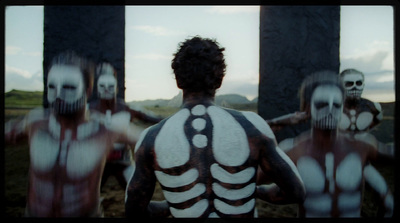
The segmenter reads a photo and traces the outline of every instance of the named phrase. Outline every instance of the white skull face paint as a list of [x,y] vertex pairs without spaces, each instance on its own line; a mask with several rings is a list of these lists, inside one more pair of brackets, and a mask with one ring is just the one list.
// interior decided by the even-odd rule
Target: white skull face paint
[[114,98],[116,94],[117,84],[116,78],[111,74],[104,74],[100,76],[97,82],[98,96],[102,99],[110,99]]
[[331,85],[324,85],[317,87],[314,91],[312,95],[311,102],[311,114],[313,126],[320,129],[335,129],[340,119],[342,113],[343,107],[343,100],[342,93],[338,87]]
[[342,79],[343,84],[346,90],[346,96],[350,98],[356,99],[360,99],[364,88],[364,78],[362,74],[356,73],[349,73],[351,74],[346,74]]
[[48,91],[47,98],[50,105],[54,110],[58,114],[70,114],[75,112],[85,106],[86,102],[86,96],[85,92],[84,85],[83,75],[79,68],[75,66],[63,65],[54,65],[50,70],[48,74],[48,78],[47,85]]

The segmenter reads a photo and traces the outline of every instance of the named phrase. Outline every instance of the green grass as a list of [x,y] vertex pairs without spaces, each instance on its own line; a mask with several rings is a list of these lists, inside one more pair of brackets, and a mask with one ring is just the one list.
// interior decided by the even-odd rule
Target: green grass
[[13,107],[18,108],[31,108],[35,107],[40,106],[43,104],[43,92],[36,91],[34,92],[25,91],[17,90],[11,90],[11,91],[4,94],[4,98],[5,108]]

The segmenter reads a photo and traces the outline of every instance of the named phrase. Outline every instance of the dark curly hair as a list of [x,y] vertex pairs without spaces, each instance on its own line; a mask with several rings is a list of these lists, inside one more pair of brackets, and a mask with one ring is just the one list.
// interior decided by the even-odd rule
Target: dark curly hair
[[305,78],[302,83],[299,90],[300,106],[300,111],[306,111],[310,108],[311,98],[314,91],[318,86],[325,85],[334,85],[338,87],[341,91],[342,93],[343,99],[345,98],[344,89],[343,85],[341,83],[337,73],[327,70],[323,70],[325,71],[320,71],[313,73]]
[[178,88],[182,89],[188,92],[203,92],[209,96],[214,96],[215,90],[220,87],[225,74],[226,66],[223,52],[225,48],[220,47],[216,40],[196,36],[191,39],[187,39],[179,44],[179,49],[174,55],[171,66],[174,72]]

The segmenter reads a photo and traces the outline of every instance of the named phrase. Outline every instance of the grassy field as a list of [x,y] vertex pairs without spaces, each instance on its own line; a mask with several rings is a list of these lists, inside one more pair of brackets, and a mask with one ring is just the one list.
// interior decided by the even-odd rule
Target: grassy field
[[30,108],[38,106],[41,106],[43,102],[43,92],[37,92],[39,91],[33,92],[23,91],[17,90],[13,90],[11,91],[6,93],[4,97],[5,101],[5,106],[6,108],[10,107],[19,108]]
[[[4,203],[6,208],[5,212],[7,217],[19,217],[23,216],[26,200],[26,195],[28,182],[29,152],[29,148],[27,140],[23,140],[14,145],[6,144],[5,150],[5,198]],[[101,194],[104,199],[102,204],[104,209],[105,217],[124,217],[124,191],[113,177],[110,177]],[[296,217],[297,213],[297,205],[281,205],[283,206],[272,205],[262,201],[258,200],[256,204],[258,209],[259,217]],[[393,142],[393,110],[387,110],[395,107],[392,104],[388,105],[381,105],[386,112],[382,123],[374,130],[374,134],[380,140],[385,140],[382,142]],[[28,104],[18,103],[18,96],[14,96],[5,98],[6,105],[5,112],[5,120],[9,120],[24,115],[30,110],[25,107],[33,106],[42,106],[38,101]],[[390,164],[378,162],[373,164],[386,180],[393,193],[394,191],[394,164]],[[362,210],[363,216],[375,216],[377,208],[371,189],[367,188],[364,197],[364,201]],[[147,109],[162,117],[166,117],[176,112],[179,108],[155,107],[147,107]],[[231,106],[235,109],[256,111],[258,106],[254,105],[249,105]],[[158,200],[162,200],[163,198],[161,190],[158,184],[153,199]],[[35,97],[41,97],[39,93]],[[24,100],[32,101],[26,98]]]

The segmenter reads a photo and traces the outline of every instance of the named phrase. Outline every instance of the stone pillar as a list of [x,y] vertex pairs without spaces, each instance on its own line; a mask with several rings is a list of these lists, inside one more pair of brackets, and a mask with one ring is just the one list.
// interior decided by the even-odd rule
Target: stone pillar
[[[340,12],[340,6],[261,6],[260,17],[260,76],[258,110],[259,114],[265,119],[269,119],[297,111],[299,111],[299,104],[298,91],[304,77],[316,71],[328,69],[339,73],[339,64]],[[293,137],[310,128],[310,122],[294,126],[289,126],[276,133],[278,142],[289,137]]]
[[[125,93],[125,85],[124,81],[125,71],[124,67],[125,47],[125,6],[44,6],[44,53],[43,68],[44,74],[43,78],[44,82],[44,90],[43,107],[48,108],[46,84],[47,80],[48,67],[53,57],[61,52],[68,50],[73,50],[79,54],[88,58],[97,63],[104,61],[111,63],[117,69],[118,91],[117,97],[124,99]],[[97,94],[93,93],[89,100],[97,99]],[[97,92],[97,87],[95,83],[93,92]]]

